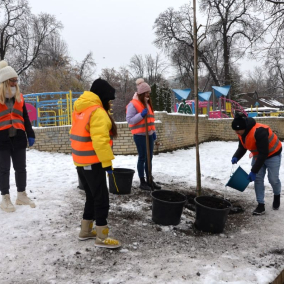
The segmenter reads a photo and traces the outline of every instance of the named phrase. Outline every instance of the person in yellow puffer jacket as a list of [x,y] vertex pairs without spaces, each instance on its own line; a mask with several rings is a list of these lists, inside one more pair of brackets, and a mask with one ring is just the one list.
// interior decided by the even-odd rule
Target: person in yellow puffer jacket
[[[112,149],[112,138],[117,136],[117,129],[114,120],[109,114],[110,105],[109,101],[115,99],[115,89],[105,80],[99,78],[93,82],[90,91],[85,91],[75,102],[72,117],[72,126],[70,132],[70,136],[73,161],[76,166],[78,175],[86,194],[86,199],[81,226],[81,230],[79,234],[79,240],[96,239],[94,246],[110,248],[116,248],[121,246],[120,241],[108,237],[108,231],[107,220],[109,209],[109,197],[105,172],[112,175],[112,161],[114,157]],[[96,220],[96,228],[93,230],[93,221]]]

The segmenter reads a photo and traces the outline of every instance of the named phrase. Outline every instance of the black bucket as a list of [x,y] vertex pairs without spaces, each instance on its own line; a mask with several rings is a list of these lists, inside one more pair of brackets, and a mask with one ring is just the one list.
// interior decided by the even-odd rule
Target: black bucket
[[[130,194],[131,192],[132,182],[135,171],[131,169],[121,168],[114,168],[113,171],[113,175],[109,173],[109,192],[115,194]],[[114,174],[114,179],[113,177]],[[118,192],[117,190],[118,187]]]
[[229,201],[220,198],[209,196],[198,196],[194,200],[196,207],[196,214],[195,227],[199,230],[206,232],[215,233],[222,233],[225,226],[226,221],[232,205]]
[[152,199],[152,219],[155,223],[163,225],[179,225],[183,209],[186,201],[186,197],[184,195],[177,192],[164,190],[160,190],[158,191],[154,191],[151,193]]

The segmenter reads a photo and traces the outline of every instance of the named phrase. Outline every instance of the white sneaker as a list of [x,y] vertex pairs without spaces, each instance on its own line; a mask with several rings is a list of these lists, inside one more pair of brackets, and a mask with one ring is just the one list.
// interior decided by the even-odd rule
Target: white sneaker
[[30,205],[31,208],[35,208],[36,206],[34,202],[29,198],[27,196],[26,191],[22,191],[24,192],[17,192],[16,206],[17,205]]
[[2,195],[2,201],[0,205],[0,208],[5,211],[8,212],[14,212],[15,210],[15,208],[10,199],[10,195],[8,194],[4,195]]

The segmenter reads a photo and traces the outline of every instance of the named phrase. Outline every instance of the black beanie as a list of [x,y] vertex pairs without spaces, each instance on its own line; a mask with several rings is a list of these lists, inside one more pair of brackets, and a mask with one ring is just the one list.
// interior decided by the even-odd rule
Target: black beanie
[[90,89],[90,91],[98,95],[102,102],[107,102],[115,99],[115,89],[106,81],[100,78],[97,78],[93,83]]
[[246,129],[247,124],[246,123],[246,118],[237,115],[232,122],[232,129],[235,130],[242,130]]

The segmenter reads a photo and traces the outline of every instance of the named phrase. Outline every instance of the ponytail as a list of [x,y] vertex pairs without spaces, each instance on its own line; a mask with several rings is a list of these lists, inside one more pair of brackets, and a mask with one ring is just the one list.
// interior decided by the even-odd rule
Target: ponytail
[[113,137],[113,138],[117,138],[118,134],[117,133],[117,127],[113,118],[110,114],[109,112],[110,108],[110,104],[109,101],[107,102],[103,102],[103,107],[106,111],[110,119],[112,124],[111,133]]

